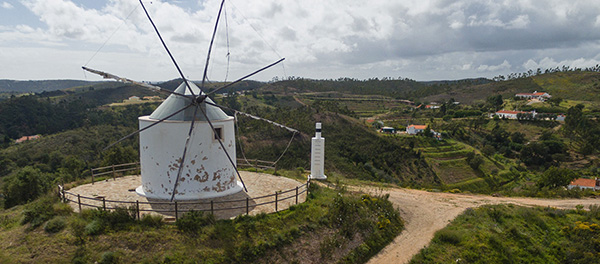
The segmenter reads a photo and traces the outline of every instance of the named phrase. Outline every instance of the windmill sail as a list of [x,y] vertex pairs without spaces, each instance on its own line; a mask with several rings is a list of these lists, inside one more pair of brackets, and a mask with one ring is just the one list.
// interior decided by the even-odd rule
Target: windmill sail
[[[227,195],[238,192],[243,189],[247,191],[236,165],[235,154],[234,118],[221,111],[223,107],[214,103],[203,90],[187,80],[168,48],[142,1],[140,0],[140,4],[183,81],[169,96],[151,115],[139,117],[140,130],[130,134],[115,143],[143,131],[140,135],[140,153],[142,185],[136,189],[139,194],[151,198],[178,200],[200,199]],[[122,82],[136,84],[153,90],[165,92],[163,88],[135,81],[104,72],[83,67],[87,71]],[[204,88],[210,55],[224,1],[222,0],[206,60],[202,82],[202,88]],[[214,93],[252,76],[281,62],[283,58],[271,64],[211,92]],[[271,123],[297,133],[298,131],[275,122],[234,110],[239,113]]]

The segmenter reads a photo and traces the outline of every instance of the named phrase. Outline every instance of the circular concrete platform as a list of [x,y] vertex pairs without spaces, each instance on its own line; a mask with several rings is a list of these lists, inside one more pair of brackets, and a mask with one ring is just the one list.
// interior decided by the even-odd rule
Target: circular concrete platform
[[[190,210],[199,210],[211,212],[211,208],[216,218],[221,219],[231,218],[248,212],[250,216],[262,213],[270,213],[286,209],[297,202],[302,204],[306,199],[306,189],[302,182],[283,177],[262,173],[240,171],[240,174],[246,185],[248,192],[243,191],[232,195],[217,198],[178,202],[177,205],[166,200],[149,199],[138,194],[134,191],[141,183],[141,175],[128,176],[77,186],[66,191],[66,195],[75,211],[79,211],[78,194],[81,202],[81,208],[109,208],[122,207],[135,208],[139,204],[140,214],[150,213],[163,215],[167,218],[174,218],[176,209],[179,216]],[[296,190],[298,186],[298,199],[296,199]]]

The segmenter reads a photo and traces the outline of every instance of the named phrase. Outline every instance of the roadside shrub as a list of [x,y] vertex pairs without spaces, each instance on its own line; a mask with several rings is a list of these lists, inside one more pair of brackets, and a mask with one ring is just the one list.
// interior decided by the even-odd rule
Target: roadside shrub
[[44,226],[44,230],[48,233],[55,233],[59,232],[64,229],[66,225],[66,221],[64,217],[60,216],[59,217],[55,217],[48,221],[46,223]]
[[210,214],[206,214],[201,211],[195,211],[191,211],[186,213],[176,221],[176,225],[179,230],[185,233],[189,233],[196,234],[201,230],[201,228],[210,224],[214,224],[215,220],[214,215]]
[[463,236],[461,232],[456,230],[442,229],[436,234],[436,239],[440,241],[441,242],[447,243],[455,245],[459,244],[462,240]]

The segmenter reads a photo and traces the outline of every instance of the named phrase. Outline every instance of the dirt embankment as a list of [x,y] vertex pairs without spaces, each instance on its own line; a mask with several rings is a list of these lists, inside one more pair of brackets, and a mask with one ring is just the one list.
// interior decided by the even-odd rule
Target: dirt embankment
[[362,191],[374,193],[389,193],[391,202],[398,207],[406,224],[405,229],[394,241],[368,262],[369,264],[408,263],[412,257],[429,244],[435,232],[443,228],[451,221],[469,207],[476,207],[488,204],[505,204],[509,203],[527,206],[547,206],[565,209],[571,209],[581,204],[586,208],[592,205],[600,205],[600,200],[592,199],[543,199],[495,197],[480,195],[452,194],[448,193],[434,193],[417,190],[393,188],[382,190],[372,189],[362,189]]

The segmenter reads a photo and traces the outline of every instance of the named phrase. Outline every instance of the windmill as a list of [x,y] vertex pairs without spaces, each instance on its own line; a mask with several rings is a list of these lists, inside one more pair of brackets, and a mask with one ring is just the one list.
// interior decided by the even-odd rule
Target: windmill
[[262,120],[290,131],[295,135],[298,131],[278,123],[229,108],[215,104],[208,96],[250,77],[281,62],[283,58],[256,71],[207,93],[204,92],[211,52],[222,10],[225,0],[221,2],[206,60],[201,87],[187,80],[168,48],[142,1],[140,0],[140,4],[183,81],[180,86],[171,92],[160,87],[125,78],[83,66],[83,69],[106,78],[142,86],[156,91],[170,93],[168,97],[151,115],[139,117],[139,129],[108,146],[108,148],[140,132],[140,154],[142,185],[136,189],[136,193],[150,198],[170,200],[189,200],[210,198],[230,195],[247,189],[237,168],[235,157],[234,118],[226,114],[223,109],[255,119]]

